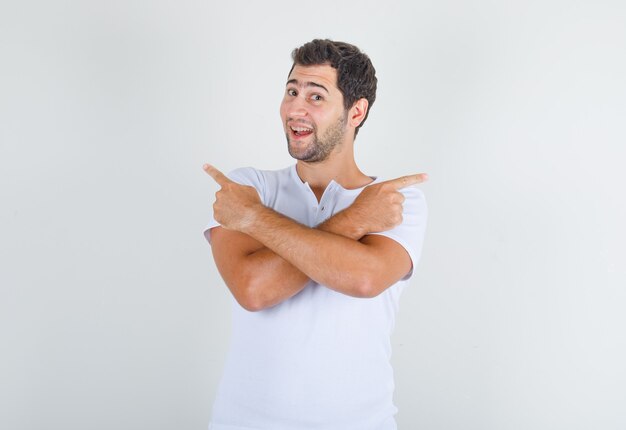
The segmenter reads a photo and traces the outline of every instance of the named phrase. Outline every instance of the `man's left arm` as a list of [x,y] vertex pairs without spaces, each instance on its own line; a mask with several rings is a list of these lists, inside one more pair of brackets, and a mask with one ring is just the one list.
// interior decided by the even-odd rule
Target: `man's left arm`
[[412,262],[406,250],[395,241],[385,236],[367,235],[358,241],[323,231],[310,228],[300,224],[266,207],[255,208],[252,223],[241,226],[241,231],[251,236],[292,264],[314,281],[336,291],[355,297],[374,297],[404,277],[411,270]]
[[[409,254],[399,243],[387,237],[376,235],[367,235],[359,241],[304,226],[263,205],[255,192],[244,186],[232,182],[216,169],[210,168],[207,172],[215,179],[222,188],[217,194],[217,199],[214,208],[216,220],[225,228],[245,233],[263,244],[315,281],[339,292],[356,297],[374,297],[404,277],[411,270],[412,264]],[[381,186],[398,189],[421,181],[420,174],[389,181]]]

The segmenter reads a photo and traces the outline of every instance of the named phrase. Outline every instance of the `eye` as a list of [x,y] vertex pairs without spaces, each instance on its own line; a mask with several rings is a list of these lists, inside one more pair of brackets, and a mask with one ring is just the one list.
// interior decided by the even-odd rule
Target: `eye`
[[323,97],[322,96],[318,94],[315,94],[311,96],[311,99],[314,101],[319,101],[323,100]]
[[292,89],[287,89],[287,94],[290,96],[297,96],[297,94],[296,90]]

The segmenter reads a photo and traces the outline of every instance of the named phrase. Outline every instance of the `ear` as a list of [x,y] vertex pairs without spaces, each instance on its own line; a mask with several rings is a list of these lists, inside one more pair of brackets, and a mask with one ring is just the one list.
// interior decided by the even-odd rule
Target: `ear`
[[361,98],[355,102],[349,112],[349,125],[355,128],[359,126],[365,118],[368,108],[369,103],[366,98]]

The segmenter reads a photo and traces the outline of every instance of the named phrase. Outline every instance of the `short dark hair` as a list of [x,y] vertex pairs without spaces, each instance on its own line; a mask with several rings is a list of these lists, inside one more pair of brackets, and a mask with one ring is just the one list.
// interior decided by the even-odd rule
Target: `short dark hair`
[[345,111],[349,110],[358,99],[365,98],[368,102],[368,108],[364,119],[355,130],[355,137],[359,129],[363,125],[376,98],[377,81],[375,70],[369,57],[355,46],[344,42],[333,41],[328,39],[315,39],[292,51],[293,64],[289,75],[296,64],[304,66],[328,64],[337,70],[337,86],[343,96]]

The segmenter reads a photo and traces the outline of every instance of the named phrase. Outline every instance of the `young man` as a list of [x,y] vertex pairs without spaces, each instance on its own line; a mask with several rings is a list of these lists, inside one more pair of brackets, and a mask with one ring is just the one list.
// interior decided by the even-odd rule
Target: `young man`
[[290,154],[297,164],[279,171],[262,171],[251,168],[237,169],[227,177],[209,164],[203,168],[220,186],[214,206],[214,219],[204,234],[210,242],[217,267],[237,303],[233,309],[233,339],[214,407],[210,430],[306,430],[395,430],[390,339],[401,290],[419,258],[426,221],[426,205],[421,191],[410,186],[426,180],[425,174],[412,175],[386,181],[363,174],[355,163],[353,149],[355,137],[375,99],[377,80],[370,59],[353,45],[327,40],[314,40],[293,51],[293,61],[280,111]]

